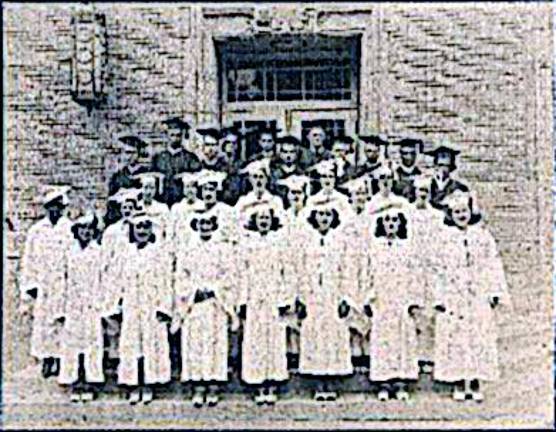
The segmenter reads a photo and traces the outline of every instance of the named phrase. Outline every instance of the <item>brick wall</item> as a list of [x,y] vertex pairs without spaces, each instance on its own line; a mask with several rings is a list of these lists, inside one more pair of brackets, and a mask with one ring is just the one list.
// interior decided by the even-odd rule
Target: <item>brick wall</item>
[[[551,101],[552,28],[550,5],[396,4],[340,6],[316,5],[318,24],[326,31],[358,28],[363,31],[360,130],[407,135],[418,134],[430,142],[445,138],[463,145],[461,173],[477,191],[502,253],[516,312],[502,323],[501,351],[505,382],[496,387],[501,403],[515,403],[511,396],[527,390],[544,402],[549,390],[547,381],[540,384],[537,392],[528,387],[528,370],[542,368],[548,375],[551,331],[550,259],[551,241],[550,197],[552,112]],[[39,184],[61,179],[74,185],[76,204],[94,203],[102,210],[109,176],[116,168],[119,156],[116,136],[123,132],[138,132],[158,146],[160,141],[156,122],[170,114],[184,115],[193,122],[218,119],[217,78],[212,38],[225,23],[230,34],[246,32],[253,7],[237,7],[224,18],[217,5],[139,6],[121,4],[97,6],[107,15],[108,51],[107,103],[90,113],[71,100],[68,60],[71,56],[71,9],[51,4],[46,6],[8,6],[4,15],[6,66],[6,211],[15,228],[9,232],[9,254],[17,256],[28,226],[41,213],[35,197]],[[14,289],[8,289],[5,296],[7,333],[18,341],[17,348],[4,347],[10,352],[8,366],[26,361],[23,338],[18,321],[11,319],[15,306]],[[14,283],[18,259],[12,259],[10,282]]]

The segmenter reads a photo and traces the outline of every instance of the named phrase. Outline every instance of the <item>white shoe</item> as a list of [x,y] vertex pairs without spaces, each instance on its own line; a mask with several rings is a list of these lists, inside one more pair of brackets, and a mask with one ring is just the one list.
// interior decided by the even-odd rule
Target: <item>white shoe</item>
[[380,390],[378,394],[378,400],[381,401],[388,401],[389,399],[389,392],[386,390]]
[[216,394],[209,394],[206,396],[206,400],[207,404],[209,407],[213,407],[217,405],[219,401],[219,396]]
[[70,401],[73,403],[79,403],[81,400],[81,394],[77,392],[72,392],[70,395]]
[[326,393],[325,399],[328,401],[336,401],[338,394],[337,396],[337,392],[331,391]]
[[407,391],[403,390],[400,390],[396,392],[396,399],[401,401],[405,401],[409,400],[409,394]]
[[276,394],[274,393],[270,393],[267,395],[265,395],[265,402],[270,405],[274,405],[277,402],[278,398]]
[[478,391],[473,391],[471,394],[473,400],[479,403],[484,401],[484,395],[482,392]]
[[141,401],[141,393],[139,389],[138,389],[131,391],[129,398],[129,403],[132,405],[134,405]]
[[204,397],[203,393],[199,392],[196,392],[193,397],[192,400],[194,407],[199,408],[203,406],[204,402]]
[[142,401],[145,405],[148,404],[153,401],[153,397],[154,397],[152,389],[147,387],[148,388],[144,388],[142,392]]
[[94,393],[90,391],[86,391],[81,394],[81,401],[85,403],[90,402],[94,400]]
[[324,401],[326,400],[327,392],[318,391],[316,392],[315,393],[314,398],[315,400],[321,402],[319,401]]
[[457,401],[465,401],[466,397],[466,393],[463,391],[455,389],[453,393],[453,399]]
[[266,401],[266,399],[267,395],[265,395],[261,392],[259,392],[259,393],[255,395],[254,400],[256,404],[260,406],[264,404]]

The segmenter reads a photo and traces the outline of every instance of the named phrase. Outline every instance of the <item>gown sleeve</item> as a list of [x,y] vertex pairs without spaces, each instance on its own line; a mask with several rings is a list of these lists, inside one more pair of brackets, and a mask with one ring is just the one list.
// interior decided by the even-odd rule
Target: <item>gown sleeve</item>
[[482,245],[483,249],[484,262],[483,271],[484,276],[483,280],[487,281],[486,292],[489,300],[495,297],[499,299],[500,304],[511,307],[511,301],[508,290],[507,282],[501,257],[500,257],[494,237],[487,231],[485,231],[484,240]]
[[37,230],[31,227],[24,245],[21,263],[20,296],[22,300],[28,300],[31,298],[28,292],[34,288],[39,289],[37,270],[37,266],[35,264],[39,261],[36,259],[37,249]]

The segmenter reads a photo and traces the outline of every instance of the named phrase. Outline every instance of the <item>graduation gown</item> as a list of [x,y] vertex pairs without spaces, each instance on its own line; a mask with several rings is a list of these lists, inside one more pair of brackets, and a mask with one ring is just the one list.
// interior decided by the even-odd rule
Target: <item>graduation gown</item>
[[380,161],[374,163],[370,163],[366,161],[363,163],[356,166],[354,178],[358,177],[362,175],[367,175],[371,180],[371,190],[368,194],[371,196],[377,193],[378,189],[376,179],[374,179],[374,172],[384,164]]
[[353,367],[351,361],[350,334],[346,320],[339,317],[338,308],[341,301],[345,299],[350,304],[354,304],[353,300],[347,295],[341,291],[342,285],[341,277],[344,273],[343,264],[343,252],[341,244],[343,233],[333,230],[324,236],[314,230],[300,232],[298,236],[300,240],[299,245],[302,253],[299,288],[299,295],[306,307],[307,317],[302,321],[300,335],[300,349],[299,372],[304,374],[319,375],[347,375],[353,372]]
[[[233,246],[218,231],[212,235],[215,237],[207,241],[202,240],[197,233],[191,230],[190,234],[183,232],[179,234],[180,243],[186,243],[188,248],[178,248],[177,253],[175,286],[176,294],[176,309],[182,321],[181,332],[182,381],[228,381],[228,317],[234,315],[236,272]],[[196,291],[208,288],[214,292],[214,297],[200,302],[195,302]]]
[[497,326],[494,312],[489,304],[489,299],[495,296],[499,297],[501,305],[510,304],[503,264],[498,253],[495,240],[486,229],[478,225],[471,225],[465,231],[452,226],[447,230],[443,248],[444,255],[443,274],[438,285],[435,303],[443,305],[447,311],[436,314],[436,334],[434,358],[435,364],[434,379],[451,382],[465,379],[496,380],[500,376],[497,355]]
[[63,313],[65,320],[61,333],[61,347],[59,383],[64,384],[72,384],[78,380],[79,354],[84,354],[84,369],[86,382],[97,383],[104,381],[103,366],[103,333],[101,318],[112,313],[117,303],[117,299],[110,298],[110,292],[103,287],[101,281],[102,270],[101,266],[102,258],[102,251],[100,245],[93,241],[83,250],[76,239],[68,255],[68,270]]
[[438,209],[444,209],[442,202],[447,196],[458,190],[465,192],[469,192],[469,187],[465,184],[456,179],[449,177],[447,181],[441,182],[437,177],[433,177],[431,181],[430,197],[431,195],[430,201],[433,206]]
[[317,154],[310,149],[306,148],[302,148],[299,157],[299,164],[302,169],[306,170],[322,160],[335,158],[334,157],[333,153],[327,149],[324,149],[322,153]]
[[222,201],[230,206],[234,206],[239,198],[239,197],[244,189],[244,178],[238,173],[241,168],[241,161],[237,160],[226,161],[221,170],[227,173],[227,176],[223,182],[223,189],[221,195]]
[[181,148],[175,152],[165,150],[155,155],[152,162],[152,170],[161,173],[165,175],[163,183],[164,186],[162,195],[158,197],[161,201],[171,207],[176,203],[181,200],[183,193],[183,183],[174,177],[178,173],[199,171],[202,167],[198,157],[193,153],[188,151],[184,148]]
[[368,252],[370,269],[368,271],[370,283],[368,283],[365,304],[370,304],[373,312],[370,346],[370,380],[375,381],[384,381],[392,379],[417,379],[419,370],[418,363],[418,345],[415,320],[409,314],[409,307],[413,305],[422,306],[422,287],[416,267],[417,263],[415,246],[410,239],[394,239],[390,245],[385,237],[375,237],[369,244]]
[[279,315],[279,307],[289,305],[293,309],[295,302],[295,285],[292,280],[297,271],[288,257],[288,240],[285,232],[281,229],[263,236],[258,233],[242,239],[241,255],[238,269],[241,276],[239,303],[246,305],[246,316],[244,327],[242,350],[242,379],[248,384],[260,384],[267,380],[282,381],[288,379],[286,331],[287,320]]
[[55,323],[55,319],[63,314],[63,296],[66,284],[67,256],[68,250],[74,239],[71,230],[71,222],[65,215],[53,226],[47,216],[40,220],[30,228],[26,240],[21,265],[20,293],[23,299],[28,298],[30,290],[37,288],[37,297],[34,301],[33,316],[33,325],[31,339],[31,355],[40,359],[48,357],[58,357],[60,350],[59,341],[59,334],[60,326]]
[[409,169],[402,165],[399,165],[395,170],[395,176],[393,188],[393,192],[398,195],[402,196],[408,200],[413,201],[415,197],[415,188],[413,183],[416,176],[421,175],[421,171],[418,167],[414,165]]
[[126,249],[126,262],[122,269],[120,281],[123,293],[122,314],[122,326],[119,350],[118,383],[126,385],[139,385],[138,358],[144,357],[144,373],[145,385],[170,382],[171,376],[171,368],[168,338],[168,324],[157,319],[156,312],[161,312],[169,316],[173,314],[173,294],[170,282],[171,267],[169,256],[164,243],[157,239],[155,243],[149,243],[140,250],[135,243],[130,243]]
[[303,171],[299,165],[295,164],[289,167],[283,163],[277,162],[271,162],[270,167],[270,173],[269,190],[274,194],[280,197],[284,202],[287,195],[288,189],[287,187],[278,185],[277,182],[292,175],[302,175]]

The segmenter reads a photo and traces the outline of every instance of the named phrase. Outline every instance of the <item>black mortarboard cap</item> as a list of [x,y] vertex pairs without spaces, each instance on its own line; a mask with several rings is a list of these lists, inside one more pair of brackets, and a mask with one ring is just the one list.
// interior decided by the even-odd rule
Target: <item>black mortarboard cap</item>
[[300,146],[301,144],[299,140],[295,137],[291,135],[287,135],[285,136],[279,137],[277,140],[277,144],[292,144],[296,146]]
[[367,136],[359,136],[360,140],[366,143],[373,143],[380,146],[381,145],[388,145],[388,142],[377,135],[371,135]]
[[423,148],[423,141],[418,139],[410,138],[404,138],[394,143],[399,146],[400,146],[401,149],[402,147],[415,149],[418,152],[422,152]]
[[125,145],[135,148],[139,150],[148,147],[148,144],[136,135],[127,135],[119,137],[119,141],[120,141]]
[[167,125],[168,127],[175,128],[188,131],[192,127],[187,122],[178,117],[173,117],[163,121],[162,123]]
[[218,129],[214,128],[198,128],[200,129],[196,129],[196,133],[204,137],[208,136],[216,140],[217,142],[220,138],[220,132]]

